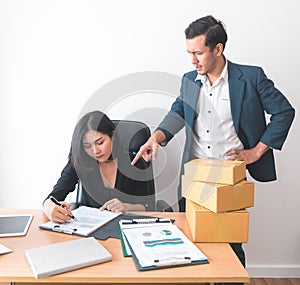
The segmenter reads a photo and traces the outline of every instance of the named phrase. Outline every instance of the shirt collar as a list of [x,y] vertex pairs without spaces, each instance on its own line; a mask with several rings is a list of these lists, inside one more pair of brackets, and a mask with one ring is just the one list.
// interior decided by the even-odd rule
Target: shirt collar
[[[220,76],[217,81],[221,81],[219,80],[224,79],[224,81],[227,81],[228,79],[228,63],[226,58],[225,61],[225,65],[222,71]],[[207,75],[196,74],[198,75],[196,76],[195,81],[196,81],[200,80],[202,84],[206,83],[208,79],[207,80]]]

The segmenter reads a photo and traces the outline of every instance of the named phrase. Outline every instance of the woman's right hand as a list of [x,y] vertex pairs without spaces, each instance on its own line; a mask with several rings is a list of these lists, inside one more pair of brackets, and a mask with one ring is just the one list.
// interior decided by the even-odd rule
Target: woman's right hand
[[63,207],[59,206],[54,203],[49,199],[48,199],[44,202],[44,206],[43,210],[45,214],[51,221],[59,223],[64,223],[69,220],[71,219],[72,213],[70,210],[70,204],[65,202],[62,202]]

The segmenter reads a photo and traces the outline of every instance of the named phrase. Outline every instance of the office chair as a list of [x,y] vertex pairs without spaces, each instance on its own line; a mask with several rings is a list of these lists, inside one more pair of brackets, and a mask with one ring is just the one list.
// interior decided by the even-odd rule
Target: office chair
[[[132,160],[142,145],[147,141],[151,134],[149,127],[144,123],[138,121],[122,120],[112,120],[116,127],[117,132],[120,137],[121,147],[122,151],[128,152],[129,158],[131,162]],[[152,190],[153,195],[155,195],[155,190],[153,174],[152,162],[150,162],[146,170],[143,174],[145,176],[141,179],[147,179],[149,186]],[[155,204],[155,211],[162,212],[173,212],[172,208],[166,201],[162,200],[157,200]],[[77,207],[81,204],[82,198],[82,185],[79,180],[77,188],[76,202],[71,204],[73,209]]]

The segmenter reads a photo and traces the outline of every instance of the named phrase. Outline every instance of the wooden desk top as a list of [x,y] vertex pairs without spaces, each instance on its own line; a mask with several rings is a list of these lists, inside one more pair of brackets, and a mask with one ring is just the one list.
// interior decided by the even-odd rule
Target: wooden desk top
[[[35,279],[31,270],[26,261],[24,253],[25,249],[33,248],[49,244],[82,238],[75,236],[38,229],[39,224],[47,221],[41,210],[0,209],[0,214],[34,213],[34,217],[26,237],[4,237],[0,238],[0,243],[10,248],[14,251],[8,254],[0,255],[0,282],[16,282],[79,283],[178,283],[225,282],[240,282],[249,283],[250,281],[248,273],[243,267],[229,245],[225,243],[198,243],[196,244],[208,258],[210,264],[188,266],[139,272],[136,267],[131,257],[123,257],[120,239],[111,239],[104,241],[98,241],[109,250],[113,257],[112,262],[104,263],[60,274],[50,277],[39,279]],[[152,213],[146,212],[150,215],[175,219],[175,223],[190,239],[190,234],[184,213]]]

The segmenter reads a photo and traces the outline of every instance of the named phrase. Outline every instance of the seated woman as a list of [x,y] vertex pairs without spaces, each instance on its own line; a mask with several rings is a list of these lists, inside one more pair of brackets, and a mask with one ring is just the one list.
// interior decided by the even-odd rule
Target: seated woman
[[[81,181],[83,188],[83,197],[81,205],[93,207],[99,207],[101,211],[105,209],[117,212],[154,210],[154,187],[146,178],[148,164],[141,158],[139,162],[136,166],[132,166],[129,157],[128,151],[124,152],[120,147],[122,138],[119,137],[117,129],[113,122],[103,113],[99,111],[93,111],[83,116],[79,121],[74,129],[68,163],[64,168],[59,179],[53,189],[44,202],[44,212],[49,219],[55,222],[63,223],[70,219],[72,215],[70,208],[70,204],[64,201],[67,195],[75,189],[77,182]],[[57,205],[50,200],[51,195],[62,203],[63,207]]]

